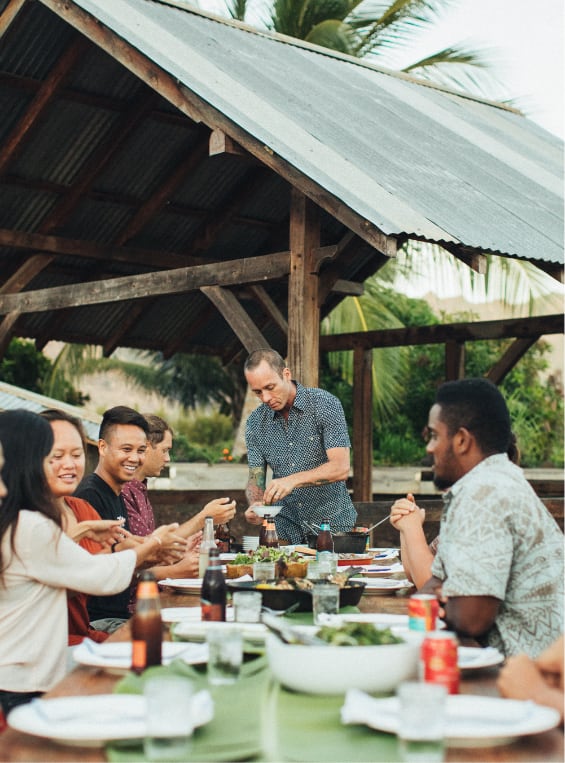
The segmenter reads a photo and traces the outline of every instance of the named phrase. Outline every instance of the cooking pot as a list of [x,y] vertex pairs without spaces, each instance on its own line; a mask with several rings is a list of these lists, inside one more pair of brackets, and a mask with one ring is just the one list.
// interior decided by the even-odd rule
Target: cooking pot
[[[347,532],[332,532],[332,536],[334,544],[334,553],[354,553],[361,554],[365,552],[369,533],[365,532],[360,532],[351,531]],[[307,534],[307,542],[309,547],[315,549],[317,540],[317,535],[311,534]]]

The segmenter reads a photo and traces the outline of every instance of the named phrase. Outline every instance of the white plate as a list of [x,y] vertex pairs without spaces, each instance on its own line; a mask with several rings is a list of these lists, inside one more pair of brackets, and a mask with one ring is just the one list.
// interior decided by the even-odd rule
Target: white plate
[[412,587],[412,583],[406,579],[404,580],[398,580],[390,578],[380,578],[370,579],[354,576],[351,580],[361,581],[365,583],[365,587],[363,595],[383,595],[390,594],[396,591]]
[[[538,705],[532,702],[471,695],[449,695],[447,699],[446,732],[446,741],[449,746],[488,746],[508,743],[521,736],[543,732],[555,727],[560,721],[559,713],[554,709]],[[397,697],[377,699],[357,690],[349,690],[346,695],[345,702],[341,710],[342,723],[362,723],[374,729],[397,734],[399,725],[399,701]]]
[[396,573],[403,573],[404,571],[403,565],[399,562],[397,562],[389,566],[369,564],[371,565],[364,565],[359,568],[359,574],[365,577],[375,577],[381,575],[388,575]]
[[172,632],[176,638],[182,638],[187,640],[200,642],[205,640],[207,634],[210,629],[219,630],[236,627],[242,633],[244,640],[256,643],[264,643],[268,630],[263,623],[247,623],[221,622],[200,621],[192,620],[184,620],[172,626]]
[[[113,671],[117,670],[121,671],[129,670],[131,666],[132,648],[131,642],[108,642],[96,643],[87,638],[73,650],[73,657],[76,662],[83,665],[106,668]],[[188,664],[196,664],[208,662],[208,650],[206,645],[167,642],[163,642],[162,648],[163,664],[167,664],[176,658],[181,659]]]
[[190,595],[200,595],[202,580],[201,578],[180,579],[173,579],[167,578],[158,581],[158,585],[161,586]]
[[[38,699],[17,707],[9,714],[8,725],[18,731],[52,739],[61,743],[84,746],[100,746],[109,741],[121,739],[142,739],[146,734],[146,700],[142,695],[124,694],[107,694],[109,695],[76,696],[47,699]],[[201,726],[211,721],[214,713],[213,701],[208,691],[201,691],[194,695],[193,702],[195,726]]]
[[278,515],[282,508],[282,505],[257,505],[252,507],[252,509],[258,516],[263,517],[267,515],[274,517]]
[[192,607],[170,607],[161,609],[161,615],[163,623],[174,623],[189,619],[190,620],[200,620],[201,616],[201,611],[200,606],[196,606]]
[[480,669],[495,666],[504,662],[504,655],[495,648],[491,647],[484,648],[476,647],[470,647],[458,646],[458,665],[461,670],[469,670]]

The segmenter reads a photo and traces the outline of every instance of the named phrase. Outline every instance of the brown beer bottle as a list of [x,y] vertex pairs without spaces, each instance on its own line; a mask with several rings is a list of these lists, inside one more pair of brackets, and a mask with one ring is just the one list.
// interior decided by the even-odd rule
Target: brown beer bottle
[[316,548],[317,553],[316,556],[317,560],[327,558],[327,553],[334,553],[334,545],[333,538],[331,534],[329,520],[325,517],[321,523],[319,533],[317,537]]
[[263,522],[260,530],[259,537],[259,546],[265,546],[266,535],[268,522],[270,521],[270,515],[264,515]]
[[224,575],[219,557],[219,550],[212,548],[209,552],[209,563],[204,575],[201,590],[201,619],[204,621],[226,621],[226,606],[227,588]]
[[269,548],[279,548],[279,540],[275,524],[273,518],[269,516],[265,533],[265,537],[263,545]]
[[141,673],[148,667],[162,664],[162,625],[158,587],[154,575],[149,571],[143,571],[140,576],[137,588],[135,612],[131,619],[132,649],[132,672]]

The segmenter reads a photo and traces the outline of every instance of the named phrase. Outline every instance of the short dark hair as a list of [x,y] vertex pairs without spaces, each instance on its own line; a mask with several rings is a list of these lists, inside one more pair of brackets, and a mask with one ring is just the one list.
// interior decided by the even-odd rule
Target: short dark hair
[[152,447],[154,447],[158,444],[163,441],[166,431],[170,432],[173,437],[174,433],[172,429],[166,421],[160,417],[154,414],[143,414],[144,417],[148,425],[148,435],[147,433],[148,440]]
[[[38,511],[52,520],[61,528],[62,523],[61,512],[50,492],[44,466],[44,461],[51,451],[54,439],[50,424],[36,413],[21,409],[0,412],[0,440],[2,444],[4,456],[4,466],[2,470],[2,477],[7,489],[7,495],[2,501],[0,513],[0,542],[9,530],[12,553],[14,549],[14,538],[20,510]],[[9,562],[0,554],[0,581]]]
[[244,365],[244,372],[252,371],[260,365],[264,361],[280,376],[282,377],[282,372],[287,366],[285,361],[279,353],[269,348],[261,348],[252,352],[248,357]]
[[99,439],[108,440],[112,428],[118,425],[129,425],[136,426],[142,429],[148,438],[149,434],[149,426],[145,418],[142,414],[127,406],[116,406],[104,412],[99,432]]
[[77,431],[81,439],[85,455],[87,448],[87,442],[84,428],[79,418],[59,409],[47,409],[38,414],[43,418],[50,422],[59,421],[64,421],[72,425]]
[[444,383],[438,388],[435,401],[441,408],[439,418],[447,426],[449,435],[453,436],[461,426],[473,434],[482,453],[486,456],[496,453],[508,453],[512,440],[510,415],[504,398],[496,385],[485,378],[470,378]]

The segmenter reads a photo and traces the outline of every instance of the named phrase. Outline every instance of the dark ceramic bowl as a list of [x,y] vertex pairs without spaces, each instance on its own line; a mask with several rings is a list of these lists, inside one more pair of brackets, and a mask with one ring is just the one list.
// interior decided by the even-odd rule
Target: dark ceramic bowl
[[[332,533],[334,544],[334,553],[352,553],[361,554],[365,552],[366,548],[368,533],[364,532],[355,532],[342,532]],[[317,535],[311,534],[307,536],[308,547],[316,549]]]
[[[310,590],[288,589],[269,589],[261,588],[257,589],[258,581],[227,581],[228,590],[233,591],[259,590],[262,595],[262,605],[275,610],[284,610],[298,602],[298,606],[295,611],[303,612],[312,610],[312,596]],[[347,606],[354,606],[358,604],[364,592],[365,583],[361,581],[349,581],[347,585],[340,589],[340,607]],[[264,581],[268,583],[274,583],[278,581]]]

